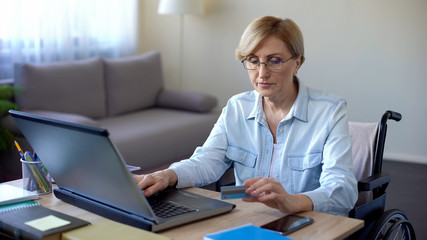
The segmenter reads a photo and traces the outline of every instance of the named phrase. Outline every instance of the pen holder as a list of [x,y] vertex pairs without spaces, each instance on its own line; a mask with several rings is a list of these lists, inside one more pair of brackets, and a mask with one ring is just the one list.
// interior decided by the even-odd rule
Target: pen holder
[[26,161],[21,159],[22,168],[23,188],[26,190],[34,192],[35,190],[39,194],[46,194],[52,192],[52,180],[50,174],[49,174],[41,161],[32,161],[34,162]]

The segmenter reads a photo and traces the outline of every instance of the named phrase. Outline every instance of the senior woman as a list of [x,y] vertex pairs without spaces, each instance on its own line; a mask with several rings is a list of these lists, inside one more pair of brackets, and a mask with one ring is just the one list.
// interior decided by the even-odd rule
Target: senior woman
[[352,172],[351,139],[348,129],[348,120],[345,100],[329,94],[306,87],[296,76],[305,59],[302,33],[293,20],[267,16],[255,20],[245,30],[236,51],[236,57],[247,71],[254,90],[233,96],[224,108],[210,135],[203,146],[197,148],[190,158],[171,165],[168,169],[145,175],[136,175],[135,179],[147,197],[169,186],[175,186],[179,188],[194,186],[203,186],[218,180],[230,166],[234,166],[236,185],[243,185],[247,187],[246,191],[255,197],[243,199],[249,202],[260,202],[286,213],[314,210],[339,215],[347,215],[354,205],[357,198],[356,180]]

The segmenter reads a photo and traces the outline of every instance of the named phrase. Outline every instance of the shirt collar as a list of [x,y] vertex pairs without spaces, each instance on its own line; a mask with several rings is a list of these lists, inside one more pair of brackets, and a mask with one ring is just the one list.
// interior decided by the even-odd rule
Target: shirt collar
[[308,119],[308,106],[309,98],[308,91],[307,87],[300,82],[299,83],[299,90],[298,95],[292,107],[293,111],[291,108],[292,115],[302,121],[306,122]]
[[[298,87],[299,85],[299,89],[297,97],[290,111],[290,114],[288,114],[289,118],[295,117],[296,118],[302,121],[306,122],[308,119],[308,106],[309,98],[308,91],[307,87],[300,82],[299,81]],[[254,106],[250,114],[248,115],[247,119],[251,119],[255,118],[256,120],[261,121],[264,119],[264,115],[262,105],[262,98],[260,94],[256,91],[255,90],[253,91],[256,97],[255,101]]]
[[252,119],[254,118],[258,120],[262,118],[264,118],[263,117],[262,98],[260,94],[255,90],[253,90],[254,96],[255,94],[255,99],[254,106],[251,112],[248,116],[247,119]]

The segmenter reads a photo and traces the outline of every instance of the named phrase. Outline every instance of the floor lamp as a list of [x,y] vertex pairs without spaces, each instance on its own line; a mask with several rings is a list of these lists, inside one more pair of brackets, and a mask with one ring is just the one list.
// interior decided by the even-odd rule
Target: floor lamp
[[180,20],[179,53],[179,87],[182,88],[182,83],[183,61],[184,43],[183,39],[184,31],[184,14],[193,14],[204,15],[204,0],[160,0],[158,8],[158,14],[163,15],[180,14]]

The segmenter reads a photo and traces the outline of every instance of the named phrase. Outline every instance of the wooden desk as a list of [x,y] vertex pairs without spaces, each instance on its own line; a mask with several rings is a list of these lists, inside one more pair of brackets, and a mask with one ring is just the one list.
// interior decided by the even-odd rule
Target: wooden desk
[[[222,215],[159,232],[159,234],[169,237],[175,240],[185,239],[186,240],[201,240],[205,234],[211,233],[239,226],[250,223],[259,226],[284,216],[284,214],[275,209],[270,208],[260,203],[248,203],[244,202],[239,199],[227,200],[237,205],[233,211]],[[364,223],[360,220],[332,215],[328,214],[310,211],[297,214],[303,216],[314,218],[314,223],[306,227],[288,235],[288,237],[295,239],[342,239],[349,236],[353,233],[362,228]],[[97,222],[105,218],[95,214],[66,203],[58,199],[52,194],[41,195],[38,201],[43,206],[81,218],[93,223]],[[188,191],[207,196],[213,198],[220,199],[220,193],[198,188],[189,188]],[[22,187],[22,180],[17,180],[6,183],[15,186]]]

